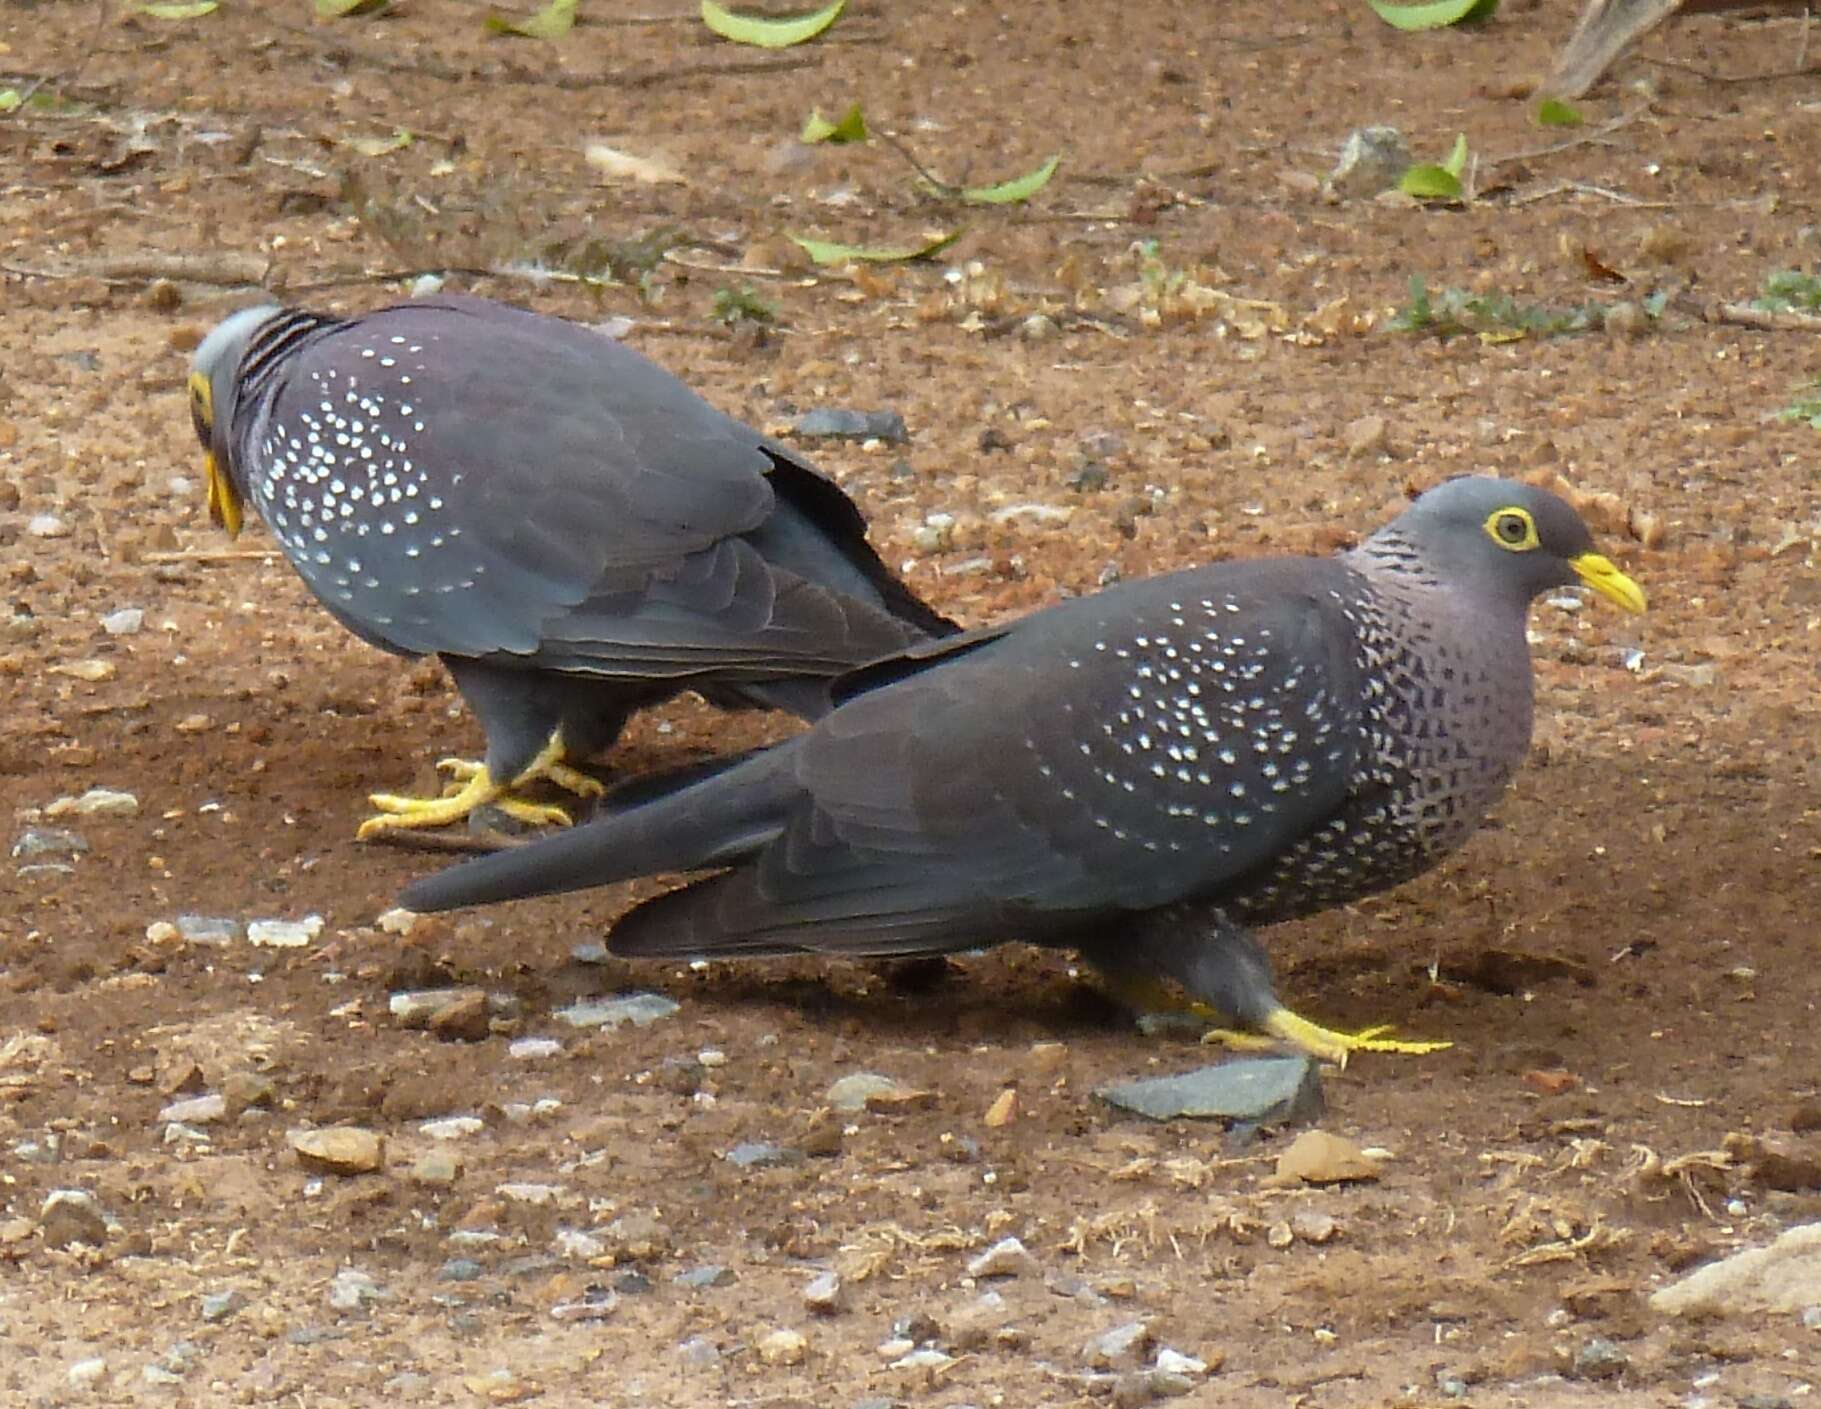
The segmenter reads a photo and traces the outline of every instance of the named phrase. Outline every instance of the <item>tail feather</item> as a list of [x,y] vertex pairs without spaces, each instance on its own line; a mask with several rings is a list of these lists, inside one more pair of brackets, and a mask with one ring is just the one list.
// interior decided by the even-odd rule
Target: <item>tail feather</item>
[[795,745],[786,743],[645,801],[614,811],[578,829],[463,864],[412,883],[400,897],[403,907],[421,913],[567,892],[655,874],[696,870],[726,865],[755,851],[777,835],[799,792],[791,762]]

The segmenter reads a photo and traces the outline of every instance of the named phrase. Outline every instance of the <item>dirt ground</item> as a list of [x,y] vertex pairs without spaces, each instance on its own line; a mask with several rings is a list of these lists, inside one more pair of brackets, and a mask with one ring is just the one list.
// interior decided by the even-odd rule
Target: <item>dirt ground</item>
[[[1186,1404],[1795,1404],[1821,1380],[1821,1332],[1790,1315],[1671,1321],[1646,1298],[1688,1267],[1817,1216],[1816,855],[1817,432],[1774,415],[1821,366],[1813,333],[1631,316],[1586,337],[1436,340],[1387,328],[1411,278],[1553,304],[1751,296],[1767,273],[1817,260],[1821,80],[1788,76],[1798,19],[1695,19],[1650,38],[1584,105],[1585,129],[1539,129],[1528,92],[1574,23],[1567,0],[1510,3],[1481,31],[1400,35],[1359,3],[854,6],[820,43],[776,55],[714,42],[693,18],[589,4],[560,45],[489,36],[478,4],[409,0],[387,17],[316,22],[301,0],[166,22],[76,0],[12,0],[0,15],[0,82],[34,98],[0,123],[0,804],[10,845],[36,827],[76,831],[87,852],[0,858],[0,1393],[7,1404],[1053,1405],[1185,1391]],[[353,841],[368,789],[429,785],[432,761],[480,742],[442,676],[355,644],[314,603],[260,530],[231,545],[208,525],[182,381],[197,336],[257,291],[337,311],[372,306],[436,270],[461,286],[588,320],[631,319],[625,336],[732,413],[773,430],[815,405],[902,412],[909,445],[806,447],[867,508],[884,555],[940,607],[977,624],[1124,576],[1257,551],[1326,551],[1383,520],[1407,490],[1462,471],[1562,477],[1597,495],[1603,541],[1652,595],[1646,618],[1538,604],[1536,755],[1493,822],[1458,858],[1390,897],[1269,934],[1284,993],[1311,1015],[1451,1040],[1432,1057],[1366,1057],[1328,1076],[1325,1130],[1392,1153],[1375,1182],[1289,1190],[1268,1182],[1287,1135],[1144,1123],[1094,1099],[1102,1082],[1209,1061],[1187,1038],[1141,1034],[1059,956],[1012,947],[913,974],[804,962],[682,968],[576,959],[631,898],[625,888],[381,930],[399,887],[447,857]],[[1467,133],[1481,198],[1458,210],[1326,198],[1318,186],[1348,130],[1396,124],[1425,157]],[[994,182],[1064,152],[1061,174],[1026,207],[961,209],[932,200],[885,145],[798,147],[802,118],[855,103],[948,182]],[[640,719],[612,766],[632,771],[735,746],[787,725],[679,704]],[[966,227],[935,262],[818,274],[782,234],[896,244]],[[393,993],[450,984],[492,994],[491,1024],[451,1041],[393,1019]],[[347,1177],[302,1168],[288,1136],[335,1125],[383,1136],[381,1169]],[[185,939],[178,916],[324,921],[303,948]],[[641,990],[681,1003],[646,1028],[576,1029],[556,1015],[575,999]],[[919,1093],[890,1109],[831,1116],[829,1085],[867,1070]],[[778,310],[766,336],[713,321],[715,293],[748,285]],[[682,182],[611,181],[584,153],[596,141],[669,165]],[[1023,1276],[976,1284],[967,1262],[1007,1235],[1032,1253]],[[94,1211],[42,1212],[53,1189],[89,1190],[109,1228],[97,1245],[61,1236]],[[1155,1344],[1131,1365],[1099,1365],[1085,1345],[1136,1320]],[[50,815],[92,787],[134,794],[131,815]],[[505,272],[537,261],[622,276],[608,286]],[[159,1113],[210,1092],[228,1098],[221,1119]],[[804,1288],[832,1268],[841,1300],[815,1311]],[[1163,1346],[1206,1365],[1146,1378]],[[783,1152],[744,1169],[724,1156],[755,1141]]]

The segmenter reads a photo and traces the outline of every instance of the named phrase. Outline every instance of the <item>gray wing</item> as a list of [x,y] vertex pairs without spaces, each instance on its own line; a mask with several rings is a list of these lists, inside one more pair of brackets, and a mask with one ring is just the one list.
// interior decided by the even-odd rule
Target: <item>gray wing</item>
[[879,609],[769,564],[738,536],[758,529],[774,511],[773,461],[760,435],[716,411],[670,374],[622,345],[575,325],[478,300],[447,298],[398,305],[332,328],[301,346],[258,434],[283,477],[253,493],[288,554],[331,608],[401,651],[521,657],[526,665],[612,675],[687,674],[729,663],[763,672],[804,664],[819,671],[830,654],[849,664],[895,648],[914,635]]
[[1014,932],[1035,937],[1109,914],[1216,897],[1330,819],[1344,804],[1358,754],[1362,697],[1352,633],[1327,587],[1340,570],[1324,563],[1228,565],[1157,579],[1064,604],[983,641],[964,637],[917,649],[913,673],[853,697],[805,738],[794,756],[797,780],[809,798],[749,866],[642,906],[613,934],[618,952],[699,954],[810,949],[879,955],[948,949]]

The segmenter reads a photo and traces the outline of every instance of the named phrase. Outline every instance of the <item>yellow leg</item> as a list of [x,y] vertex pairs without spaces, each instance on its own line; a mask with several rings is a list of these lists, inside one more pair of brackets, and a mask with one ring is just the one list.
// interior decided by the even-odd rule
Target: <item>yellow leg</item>
[[1262,1025],[1265,1035],[1215,1028],[1203,1036],[1203,1043],[1216,1043],[1243,1050],[1257,1050],[1274,1046],[1273,1038],[1296,1047],[1312,1056],[1345,1067],[1350,1054],[1357,1051],[1421,1055],[1451,1047],[1450,1042],[1394,1039],[1381,1035],[1391,1030],[1386,1024],[1351,1033],[1346,1033],[1324,1027],[1304,1018],[1281,1005],[1268,1015]]
[[380,813],[363,821],[356,837],[366,841],[389,830],[430,828],[464,821],[477,807],[490,806],[527,825],[572,826],[572,816],[562,808],[526,801],[512,794],[543,778],[581,796],[599,795],[605,788],[596,780],[562,763],[564,748],[559,730],[524,770],[506,785],[495,784],[483,763],[453,758],[440,759],[437,766],[455,779],[436,799],[374,793],[368,800]]
[[1206,1004],[1186,998],[1153,976],[1127,971],[1102,971],[1107,985],[1117,999],[1137,1013],[1185,1012],[1214,1025],[1201,1041],[1243,1051],[1274,1051],[1288,1044],[1321,1060],[1345,1066],[1350,1053],[1360,1051],[1419,1055],[1444,1049],[1453,1044],[1443,1041],[1398,1040],[1383,1036],[1391,1029],[1381,1024],[1352,1034],[1328,1029],[1280,1005],[1267,1016],[1259,1032],[1238,1031],[1226,1026],[1231,1019]]

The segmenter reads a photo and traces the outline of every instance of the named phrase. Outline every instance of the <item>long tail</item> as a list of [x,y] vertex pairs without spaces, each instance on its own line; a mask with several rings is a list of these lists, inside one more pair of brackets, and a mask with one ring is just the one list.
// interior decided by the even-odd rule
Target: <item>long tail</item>
[[792,762],[797,747],[794,740],[757,753],[731,767],[687,777],[680,786],[606,815],[570,832],[466,863],[414,882],[400,897],[403,907],[422,913],[572,891],[654,874],[697,870],[731,864],[776,837],[799,794]]

